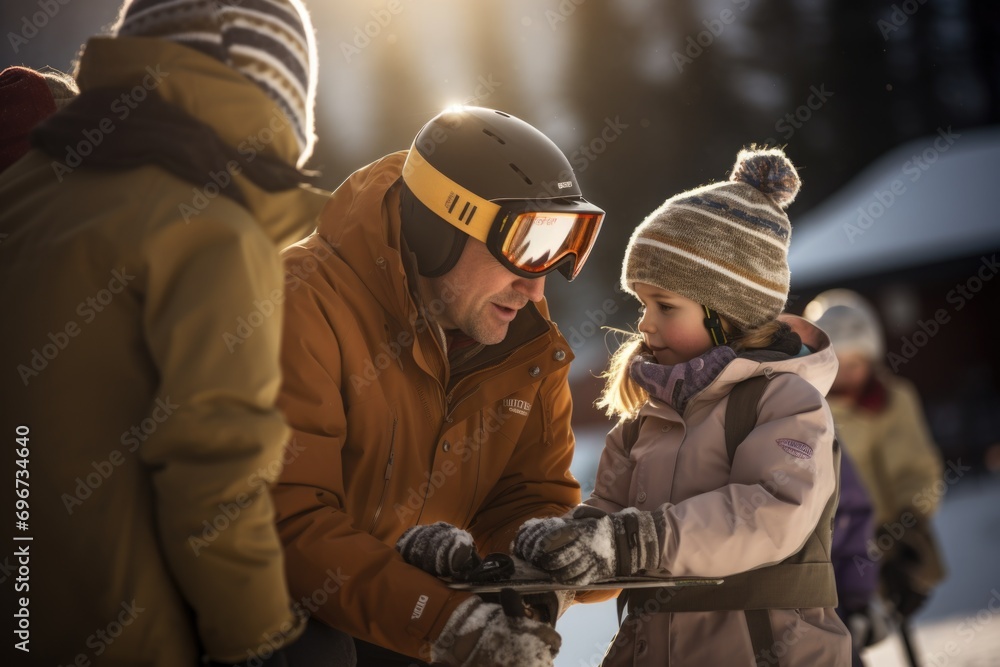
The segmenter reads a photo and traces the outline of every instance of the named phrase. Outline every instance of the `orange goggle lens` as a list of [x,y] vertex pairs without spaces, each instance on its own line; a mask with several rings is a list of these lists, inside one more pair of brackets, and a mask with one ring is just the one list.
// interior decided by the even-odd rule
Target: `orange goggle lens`
[[500,247],[501,254],[513,268],[530,275],[543,275],[572,256],[571,267],[560,268],[570,281],[578,275],[591,251],[604,218],[604,213],[581,213],[544,211],[519,213],[509,227]]

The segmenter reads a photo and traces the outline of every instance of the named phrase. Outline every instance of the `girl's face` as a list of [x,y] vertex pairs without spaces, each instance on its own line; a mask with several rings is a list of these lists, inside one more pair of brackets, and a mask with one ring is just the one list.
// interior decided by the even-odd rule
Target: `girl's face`
[[685,362],[710,350],[712,346],[710,335],[704,324],[705,314],[702,305],[676,293],[643,283],[635,283],[634,288],[642,304],[642,313],[638,327],[646,346],[652,350],[658,363],[672,365]]

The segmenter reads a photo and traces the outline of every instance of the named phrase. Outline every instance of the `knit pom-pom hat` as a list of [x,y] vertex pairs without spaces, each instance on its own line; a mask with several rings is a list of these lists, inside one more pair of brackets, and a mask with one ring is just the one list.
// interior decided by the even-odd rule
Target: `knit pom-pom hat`
[[743,330],[755,328],[777,317],[785,306],[789,289],[789,272],[787,256],[791,233],[790,223],[784,209],[795,199],[801,183],[795,168],[781,149],[759,149],[753,147],[740,151],[728,182],[710,184],[674,196],[649,215],[634,231],[627,248],[621,279],[622,288],[633,294],[635,283],[644,283],[679,294],[716,311],[731,323]]
[[311,19],[301,0],[242,0],[238,2],[218,0],[131,0],[124,6],[117,35],[167,39],[201,51],[234,68],[256,84],[279,105],[291,122],[300,150],[299,166],[311,155],[315,142],[314,117],[317,55]]

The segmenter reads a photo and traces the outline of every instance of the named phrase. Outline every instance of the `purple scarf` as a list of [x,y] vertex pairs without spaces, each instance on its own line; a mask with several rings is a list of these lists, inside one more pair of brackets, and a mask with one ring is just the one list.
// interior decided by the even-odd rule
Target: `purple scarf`
[[705,353],[686,362],[673,365],[664,365],[657,363],[652,355],[646,354],[637,355],[630,363],[629,371],[630,377],[652,396],[668,404],[682,414],[690,398],[709,385],[738,354],[728,346],[717,346]]

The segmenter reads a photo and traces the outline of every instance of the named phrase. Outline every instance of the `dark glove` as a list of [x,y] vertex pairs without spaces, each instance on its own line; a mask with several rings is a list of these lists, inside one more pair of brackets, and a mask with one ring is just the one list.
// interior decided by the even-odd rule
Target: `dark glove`
[[852,637],[852,644],[855,650],[859,651],[882,641],[893,631],[893,624],[888,612],[876,595],[866,605],[858,609],[845,613],[843,619]]
[[609,515],[595,508],[583,505],[579,507],[567,518],[531,519],[519,529],[513,545],[514,554],[548,573],[559,582],[574,585],[582,585],[615,577],[630,576],[646,570],[659,569],[661,540],[651,513],[631,508]]
[[904,619],[909,618],[923,605],[932,590],[944,576],[944,569],[939,550],[928,520],[918,513],[908,510],[900,515],[898,520],[879,529],[875,543],[891,542],[892,546],[886,553],[880,568],[880,576],[883,595]]
[[551,626],[522,616],[513,617],[505,614],[502,605],[485,602],[477,596],[473,596],[455,609],[431,650],[432,661],[455,667],[552,667],[561,644],[561,638]]
[[893,559],[882,564],[880,575],[884,593],[886,598],[903,618],[907,619],[922,607],[928,596],[921,591],[915,589],[913,580],[909,572],[909,565],[905,560]]
[[396,547],[406,562],[438,577],[449,577],[478,566],[481,560],[477,552],[474,540],[469,533],[445,522],[439,522],[429,525],[415,526],[404,532],[396,543]]

